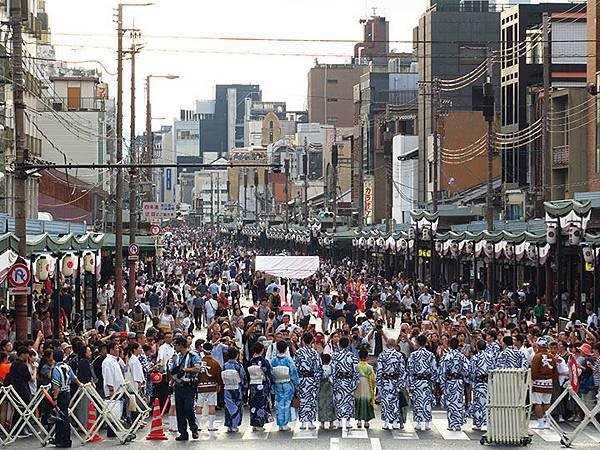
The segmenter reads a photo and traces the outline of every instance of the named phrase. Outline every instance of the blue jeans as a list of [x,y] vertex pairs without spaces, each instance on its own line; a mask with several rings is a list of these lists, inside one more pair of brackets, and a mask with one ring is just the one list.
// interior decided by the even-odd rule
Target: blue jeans
[[174,389],[176,413],[177,419],[178,431],[182,437],[188,436],[188,424],[192,433],[196,433],[198,429],[195,418],[194,406],[196,394],[196,390],[194,386],[189,386],[186,385],[182,386],[176,386]]

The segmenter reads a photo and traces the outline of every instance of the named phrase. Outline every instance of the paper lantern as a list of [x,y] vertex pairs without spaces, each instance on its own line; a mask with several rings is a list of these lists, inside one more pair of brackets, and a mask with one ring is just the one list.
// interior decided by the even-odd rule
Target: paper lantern
[[36,266],[36,273],[38,281],[46,281],[49,277],[49,258],[44,255],[38,257],[35,264]]
[[75,268],[75,265],[76,259],[74,255],[69,253],[65,255],[62,259],[61,270],[63,276],[65,277],[69,277],[73,276]]
[[83,269],[87,272],[92,272],[94,271],[95,261],[95,255],[91,252],[85,252],[83,255]]

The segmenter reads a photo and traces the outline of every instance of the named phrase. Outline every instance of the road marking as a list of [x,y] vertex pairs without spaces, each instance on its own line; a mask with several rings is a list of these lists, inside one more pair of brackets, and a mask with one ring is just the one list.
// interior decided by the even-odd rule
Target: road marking
[[554,430],[549,428],[543,429],[539,429],[533,428],[537,425],[537,421],[530,421],[530,429],[541,438],[547,442],[560,442],[561,436]]
[[443,419],[433,419],[433,424],[445,441],[446,440],[470,440],[468,435],[462,431],[453,431],[447,430],[447,420]]
[[269,434],[273,427],[273,422],[264,425],[265,431],[253,431],[252,426],[248,426],[242,438],[244,440],[265,440],[268,438]]
[[339,438],[331,438],[330,441],[330,450],[339,450],[339,446],[340,440]]
[[368,439],[368,433],[366,429],[362,428],[351,428],[353,429],[342,430],[342,438],[347,439]]
[[301,423],[298,421],[296,421],[296,426],[294,427],[292,439],[318,439],[319,424],[316,424],[317,428],[313,430],[305,430],[301,429]]
[[371,442],[372,450],[382,450],[382,448],[381,443],[379,438],[371,438],[370,440]]
[[416,432],[413,423],[408,420],[404,425],[404,429],[400,430],[392,430],[391,433],[394,439],[404,440],[408,440],[419,439],[419,437]]
[[593,427],[589,427],[592,429],[588,431],[584,431],[584,434],[589,438],[596,443],[600,443],[600,432],[599,432],[595,429]]

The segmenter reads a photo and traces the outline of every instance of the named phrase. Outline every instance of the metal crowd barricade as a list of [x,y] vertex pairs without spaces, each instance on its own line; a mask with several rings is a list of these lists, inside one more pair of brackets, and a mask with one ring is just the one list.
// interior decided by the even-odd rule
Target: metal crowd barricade
[[[136,386],[127,385],[108,400],[103,399],[92,384],[88,383],[80,386],[71,400],[67,414],[70,420],[70,427],[73,434],[83,445],[105,425],[114,432],[121,444],[126,444],[136,438],[136,433],[150,414],[150,408],[139,393]],[[51,386],[42,386],[28,405],[24,404],[18,394],[12,386],[0,388],[0,405],[7,404],[15,410],[13,416],[16,420],[10,430],[0,423],[0,446],[4,447],[13,444],[25,429],[30,430],[43,446],[47,445],[54,434],[55,424],[47,429],[36,416],[36,412],[45,399],[52,403],[50,394]],[[115,402],[123,402],[127,398],[130,404],[134,404],[138,414],[129,427],[125,426],[120,417],[116,416],[112,409]],[[96,414],[96,422],[90,429],[79,420],[77,412],[81,403],[85,399],[95,406]]]
[[[592,423],[598,432],[600,432],[600,423],[596,420],[596,415],[600,414],[600,401],[597,401],[596,406],[590,411],[579,395],[574,391],[570,383],[569,383],[567,388],[560,394],[546,412],[546,419],[559,434],[561,438],[560,443],[566,447],[570,447],[571,445],[582,431],[587,427],[589,423]],[[573,431],[569,432],[563,429],[552,415],[552,413],[560,404],[566,396],[569,396],[580,408],[584,415],[583,419]]]
[[0,388],[0,405],[7,405],[13,408],[13,418],[17,419],[15,420],[10,430],[6,429],[5,425],[0,422],[0,444],[2,447],[10,445],[14,443],[25,429],[30,430],[35,437],[44,445],[48,442],[50,434],[43,425],[36,415],[36,412],[45,397],[41,388],[36,394],[29,404],[25,404],[12,385]]
[[[71,425],[71,429],[77,439],[84,444],[93,436],[105,425],[114,432],[121,444],[126,444],[136,438],[136,433],[150,414],[150,409],[137,390],[135,386],[126,385],[125,388],[114,394],[111,398],[106,400],[101,397],[96,390],[93,384],[89,383],[80,386],[71,401],[69,408],[69,415],[72,421]],[[128,398],[129,402],[134,402],[139,413],[129,427],[126,427],[121,420],[121,417],[117,417],[112,408],[114,404],[119,402],[123,403],[124,398]],[[84,399],[88,399],[89,403],[94,405],[96,412],[96,423],[88,430],[86,424],[82,424],[77,416],[78,407]]]

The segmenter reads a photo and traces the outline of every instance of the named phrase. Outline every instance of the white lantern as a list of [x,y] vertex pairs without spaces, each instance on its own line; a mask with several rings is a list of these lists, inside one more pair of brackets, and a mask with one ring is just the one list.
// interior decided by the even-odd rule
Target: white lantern
[[546,239],[547,243],[551,245],[556,244],[558,236],[557,226],[549,225],[546,229]]
[[582,229],[577,226],[571,226],[569,230],[569,244],[572,245],[577,245],[581,242],[582,234]]
[[468,241],[465,245],[465,253],[468,254],[473,254],[474,248],[474,244],[472,241]]
[[527,254],[528,258],[532,261],[536,261],[538,257],[538,255],[537,246],[533,244],[529,244],[528,248],[527,249]]
[[435,244],[435,248],[437,253],[441,254],[442,250],[443,250],[443,246],[442,242],[438,241],[436,241]]
[[583,250],[583,256],[586,263],[593,263],[594,259],[594,249],[590,247],[584,247]]
[[459,251],[459,246],[458,242],[454,241],[452,241],[450,245],[450,248],[451,252],[454,256],[458,255]]
[[94,271],[95,263],[95,255],[91,252],[85,252],[83,255],[83,269],[87,272],[92,272]]
[[416,236],[416,231],[414,227],[410,227],[408,230],[408,236],[409,240],[414,240]]
[[422,231],[422,239],[425,241],[429,241],[431,238],[431,229],[428,227],[424,227]]
[[50,263],[49,259],[46,255],[42,255],[37,258],[36,263],[36,269],[37,279],[40,281],[46,281],[49,277],[49,268]]
[[485,254],[489,257],[491,258],[494,254],[494,243],[490,242],[486,242],[485,247]]
[[385,246],[385,240],[381,237],[377,239],[376,243],[378,248],[384,248]]
[[514,259],[514,246],[511,244],[507,244],[504,251],[506,258],[510,260]]
[[62,259],[61,268],[62,275],[65,277],[69,277],[73,276],[75,268],[76,258],[73,254],[69,253],[66,253]]
[[406,250],[408,247],[408,243],[405,239],[401,239],[400,242],[400,247],[402,250]]

